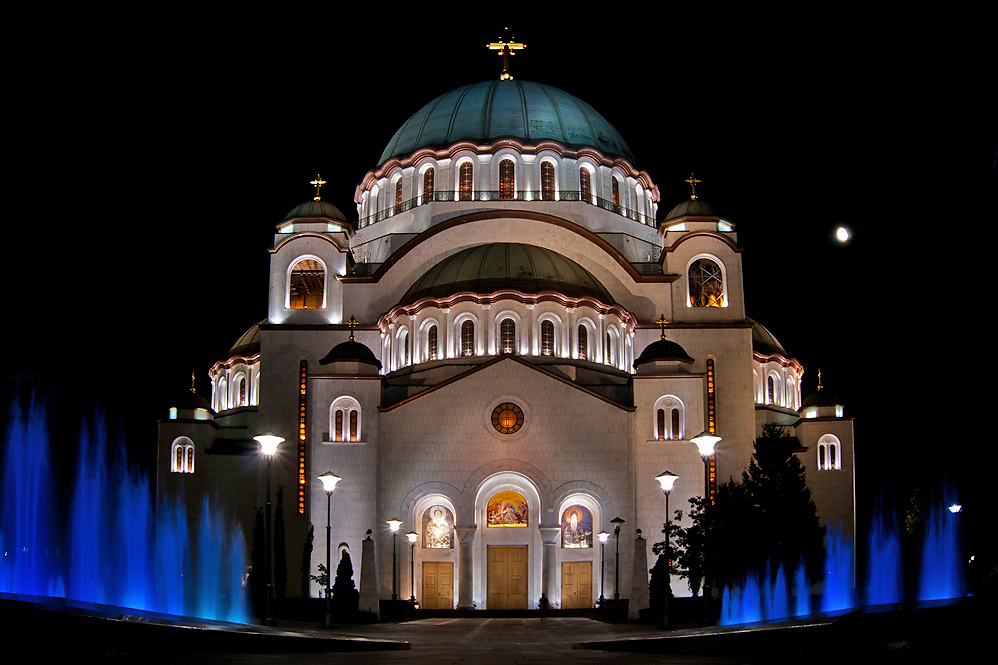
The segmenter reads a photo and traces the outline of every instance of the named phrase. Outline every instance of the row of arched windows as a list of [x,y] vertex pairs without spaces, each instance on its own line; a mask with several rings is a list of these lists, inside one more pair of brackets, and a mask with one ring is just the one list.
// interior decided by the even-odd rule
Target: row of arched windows
[[[496,331],[495,353],[567,357],[598,362],[623,369],[625,355],[624,337],[615,325],[609,325],[603,335],[603,346],[600,350],[593,347],[599,338],[587,323],[580,323],[575,326],[567,347],[559,334],[561,323],[550,316],[541,320],[539,324],[539,340],[535,341],[536,349],[529,349],[526,338],[521,335],[520,324],[515,315],[504,316],[500,314]],[[421,327],[419,339],[413,340],[408,327],[402,326],[394,334],[394,347],[389,355],[395,360],[394,367],[385,368],[390,371],[419,362],[435,361],[446,357],[445,351],[440,348],[438,324],[431,319]],[[476,318],[470,314],[457,318],[455,330],[456,335],[454,353],[459,357],[473,357],[489,353],[481,347]]]
[[245,372],[237,371],[230,381],[224,373],[217,377],[213,386],[212,406],[216,413],[224,410],[258,404],[259,394],[260,372],[252,373],[252,385],[249,377]]
[[[641,222],[654,226],[655,204],[639,183],[635,185],[634,200],[629,204],[622,200],[623,183],[622,176],[615,172],[609,176],[610,200],[604,202],[594,190],[593,183],[594,171],[592,165],[586,164],[578,166],[578,192],[563,193],[558,180],[558,165],[550,158],[540,159],[538,179],[532,187],[517,183],[518,162],[510,157],[504,157],[498,161],[496,191],[500,200],[510,200],[524,197],[536,201],[536,195],[529,192],[539,192],[539,200],[552,201],[560,199],[580,200],[607,208]],[[372,187],[359,211],[361,227],[408,209],[413,205],[420,205],[432,201],[437,190],[436,168],[431,166],[423,169],[414,184],[410,202],[404,199],[402,171],[398,171],[389,179],[394,195],[393,200],[379,202],[381,189],[377,184]],[[475,179],[475,164],[472,159],[464,158],[457,165],[453,190],[458,201],[493,198],[497,194],[490,193],[483,195],[476,194]]]
[[[756,403],[783,407],[797,411],[800,407],[799,385],[794,375],[788,376],[784,379],[776,370],[770,370],[766,375],[765,381],[760,381],[756,377]],[[759,370],[753,370],[753,374],[758,378]]]

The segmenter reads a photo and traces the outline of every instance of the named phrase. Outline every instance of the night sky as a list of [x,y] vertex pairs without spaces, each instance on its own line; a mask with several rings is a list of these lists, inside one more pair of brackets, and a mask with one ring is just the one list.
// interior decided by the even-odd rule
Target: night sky
[[[994,63],[969,31],[959,36],[887,17],[732,17],[619,8],[627,27],[600,20],[535,24],[509,19],[512,36],[529,47],[512,58],[514,77],[553,85],[588,102],[618,129],[660,190],[659,218],[688,196],[690,172],[703,181],[696,192],[735,224],[743,254],[747,314],[764,324],[805,367],[804,396],[815,390],[820,367],[824,385],[840,397],[855,420],[861,516],[881,490],[902,501],[916,478],[949,477],[966,502],[986,500],[977,475],[993,460],[989,422],[993,348],[985,332],[994,286],[985,277],[995,221],[996,133],[987,93],[993,91]],[[426,102],[460,85],[498,77],[502,59],[484,46],[499,37],[504,23],[420,23],[390,12],[371,21],[396,25],[378,29],[319,10],[298,16],[289,24],[269,16],[162,17],[145,12],[113,32],[93,15],[70,18],[18,59],[7,91],[17,122],[10,123],[5,262],[4,378],[26,371],[54,390],[60,415],[75,422],[97,404],[123,426],[132,458],[148,463],[154,450],[156,424],[197,372],[197,391],[210,396],[207,371],[248,327],[265,317],[270,244],[275,226],[291,208],[313,196],[309,181],[319,172],[328,183],[321,194],[355,221],[354,189],[400,125]],[[833,238],[838,225],[850,228],[854,238],[843,246]],[[962,450],[967,438],[986,449],[969,455]]]

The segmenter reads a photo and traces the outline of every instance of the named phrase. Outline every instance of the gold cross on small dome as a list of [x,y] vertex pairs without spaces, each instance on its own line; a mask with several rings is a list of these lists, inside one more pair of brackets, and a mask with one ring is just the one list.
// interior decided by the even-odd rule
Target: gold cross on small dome
[[315,202],[320,200],[320,189],[322,185],[327,184],[326,181],[321,179],[321,175],[317,174],[316,179],[310,181],[310,184],[316,187],[316,193],[314,197]]
[[350,334],[349,339],[351,341],[355,341],[353,331],[354,328],[359,325],[359,322],[355,319],[353,315],[351,315],[350,319],[344,323],[349,326],[350,330]]
[[655,322],[659,324],[661,328],[661,339],[666,339],[665,330],[665,325],[669,322],[664,316],[664,314],[662,314],[659,320]]
[[692,191],[691,196],[691,200],[695,200],[697,198],[695,194],[695,184],[701,183],[701,180],[695,178],[692,172],[690,178],[684,181],[691,185]]
[[[509,70],[509,56],[514,55],[513,51],[526,49],[526,45],[522,43],[517,43],[510,38],[510,40],[500,39],[500,41],[487,44],[487,49],[498,51],[503,57],[503,70],[500,76],[500,80],[510,80],[513,78]],[[508,27],[506,27],[503,34],[505,38],[508,32]]]

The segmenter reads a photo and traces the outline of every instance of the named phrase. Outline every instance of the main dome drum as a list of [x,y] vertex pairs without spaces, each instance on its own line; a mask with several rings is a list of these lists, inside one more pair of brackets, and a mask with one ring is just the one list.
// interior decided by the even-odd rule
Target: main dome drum
[[631,151],[617,130],[587,103],[557,88],[532,82],[508,80],[482,82],[457,88],[431,101],[408,119],[394,135],[379,159],[379,165],[393,157],[404,157],[423,147],[442,148],[463,140],[490,143],[502,138],[512,138],[534,145],[543,140],[553,140],[567,147],[579,148],[585,146],[596,148],[605,155],[623,157],[633,165],[634,161]]

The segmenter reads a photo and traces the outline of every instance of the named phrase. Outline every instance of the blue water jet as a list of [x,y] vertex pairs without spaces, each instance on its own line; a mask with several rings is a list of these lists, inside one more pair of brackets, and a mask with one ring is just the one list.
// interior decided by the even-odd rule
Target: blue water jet
[[180,501],[163,501],[154,512],[148,478],[121,458],[108,465],[108,438],[103,416],[95,417],[93,428],[81,425],[76,478],[64,538],[54,518],[49,437],[44,408],[32,399],[26,414],[16,399],[12,405],[5,447],[0,542],[4,556],[0,561],[0,592],[27,595],[55,596],[151,611],[246,623],[249,619],[248,594],[245,585],[246,554],[242,532],[204,500],[196,549],[192,547],[186,512]]

